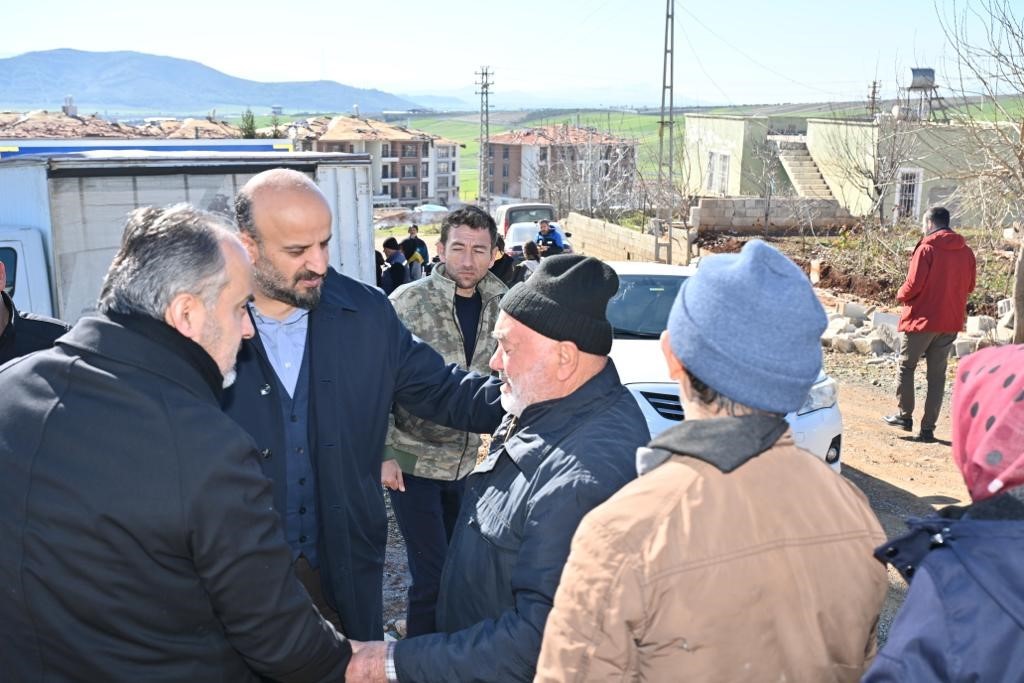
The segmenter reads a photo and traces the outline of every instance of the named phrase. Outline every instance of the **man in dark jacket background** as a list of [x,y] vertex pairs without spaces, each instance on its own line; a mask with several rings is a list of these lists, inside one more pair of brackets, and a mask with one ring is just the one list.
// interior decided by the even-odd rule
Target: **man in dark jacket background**
[[305,174],[277,168],[254,176],[236,197],[236,213],[243,241],[254,263],[255,291],[249,310],[258,334],[243,342],[238,358],[238,382],[225,394],[225,410],[254,437],[260,449],[262,470],[273,482],[274,507],[283,518],[296,572],[323,614],[341,627],[346,636],[359,640],[378,640],[383,634],[382,582],[387,523],[382,486],[382,454],[391,408],[396,403],[418,417],[466,431],[491,432],[503,415],[499,395],[500,381],[450,367],[431,347],[411,335],[380,290],[337,273],[328,266],[327,247],[332,228],[331,210],[319,189]]
[[967,297],[975,289],[976,267],[974,254],[963,238],[949,227],[950,213],[943,207],[934,207],[924,213],[922,229],[924,235],[915,247],[906,279],[896,295],[902,306],[898,327],[901,334],[899,372],[897,393],[898,413],[882,418],[890,425],[912,432],[915,402],[914,375],[919,360],[924,356],[927,364],[927,392],[918,440],[929,443],[935,440],[934,431],[942,404],[947,363],[952,345],[964,325]]
[[50,348],[56,339],[68,331],[69,326],[60,320],[38,315],[18,311],[12,299],[5,290],[7,274],[5,264],[0,259],[0,315],[0,365],[12,359],[39,350]]
[[404,253],[395,237],[388,237],[382,245],[386,263],[388,267],[383,271],[381,282],[384,293],[389,294],[410,280],[409,266]]
[[583,516],[636,476],[633,452],[650,438],[646,423],[633,397],[621,384],[609,353],[613,332],[605,314],[608,301],[617,290],[619,280],[612,269],[597,259],[574,255],[546,257],[529,281],[515,286],[502,300],[494,334],[498,344],[490,365],[503,376],[502,403],[508,413],[493,438],[488,456],[468,477],[465,496],[444,569],[437,608],[437,633],[403,640],[394,645],[368,644],[353,658],[349,681],[530,681],[533,677],[544,627],[576,527]]
[[265,678],[300,683],[341,681],[352,648],[319,615],[295,577],[267,480],[260,472],[253,440],[219,409],[221,387],[231,381],[239,340],[254,333],[245,308],[253,287],[247,255],[228,224],[184,204],[166,209],[143,208],[134,212],[103,286],[98,317],[85,318],[52,349],[15,360],[0,370],[0,555],[0,679],[15,681],[234,681],[255,683]]

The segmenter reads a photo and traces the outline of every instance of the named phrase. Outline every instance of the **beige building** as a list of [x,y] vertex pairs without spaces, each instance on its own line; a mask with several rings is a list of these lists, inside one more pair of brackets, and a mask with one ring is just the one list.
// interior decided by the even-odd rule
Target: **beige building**
[[626,196],[631,189],[636,175],[636,141],[617,137],[594,129],[562,125],[508,131],[491,137],[488,156],[491,194],[497,204],[534,200],[560,204],[565,211],[578,208],[586,208],[601,203],[613,203],[617,195]]
[[459,143],[438,136],[376,120],[351,116],[339,116],[332,120],[327,129],[314,144],[315,151],[332,152],[363,153],[371,155],[372,175],[374,179],[373,200],[375,205],[414,205],[430,202],[446,205],[459,200],[458,168],[459,164]]
[[869,119],[720,116],[687,113],[682,183],[688,195],[700,197],[764,197],[769,182],[775,197],[793,196],[835,202],[855,217],[871,216],[884,223],[900,221],[917,222],[929,206],[946,205],[958,222],[973,225],[1007,222],[1013,213],[999,210],[983,183],[994,167],[992,156],[1011,154],[1011,146],[1002,143],[1014,139],[1014,131],[1001,124],[936,123],[884,115]]

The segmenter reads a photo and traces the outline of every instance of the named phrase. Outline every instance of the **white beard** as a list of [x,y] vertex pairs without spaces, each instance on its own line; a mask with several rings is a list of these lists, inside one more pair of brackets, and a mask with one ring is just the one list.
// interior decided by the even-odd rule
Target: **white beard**
[[519,397],[512,394],[503,392],[500,396],[501,405],[505,412],[519,418],[527,406],[523,405],[522,401]]

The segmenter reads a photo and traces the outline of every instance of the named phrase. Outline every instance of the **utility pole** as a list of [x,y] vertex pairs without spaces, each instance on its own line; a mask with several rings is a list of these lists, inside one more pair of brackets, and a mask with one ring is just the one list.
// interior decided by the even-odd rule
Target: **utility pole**
[[[674,196],[675,192],[673,167],[674,159],[674,97],[673,93],[674,73],[674,0],[666,0],[665,36],[663,58],[663,73],[659,130],[657,214],[655,241],[655,259],[660,262],[672,263]],[[686,241],[687,245],[683,263],[689,264],[689,247],[688,235]],[[666,156],[666,133],[668,138]]]
[[480,129],[479,170],[479,178],[478,201],[482,203],[484,210],[490,213],[491,203],[490,151],[489,132],[489,99],[490,89],[493,84],[490,78],[493,74],[487,66],[482,66],[480,71],[475,74],[481,79],[475,83],[481,88],[475,93],[481,96],[480,105]]
[[880,111],[879,96],[880,83],[877,79],[871,82],[867,100],[867,107],[869,115],[873,117]]

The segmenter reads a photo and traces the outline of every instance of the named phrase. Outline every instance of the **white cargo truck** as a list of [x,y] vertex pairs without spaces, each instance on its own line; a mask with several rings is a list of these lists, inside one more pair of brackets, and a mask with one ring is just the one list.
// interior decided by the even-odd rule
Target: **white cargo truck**
[[53,316],[71,323],[96,310],[96,302],[104,276],[118,248],[127,214],[135,208],[151,205],[164,206],[184,201],[205,210],[230,214],[236,192],[252,175],[271,168],[291,168],[310,175],[324,192],[333,214],[330,263],[338,271],[371,284],[376,283],[369,155],[298,152],[169,152],[99,151],[82,153],[15,157],[0,160],[0,257],[6,266],[7,282],[2,283],[20,310]]

